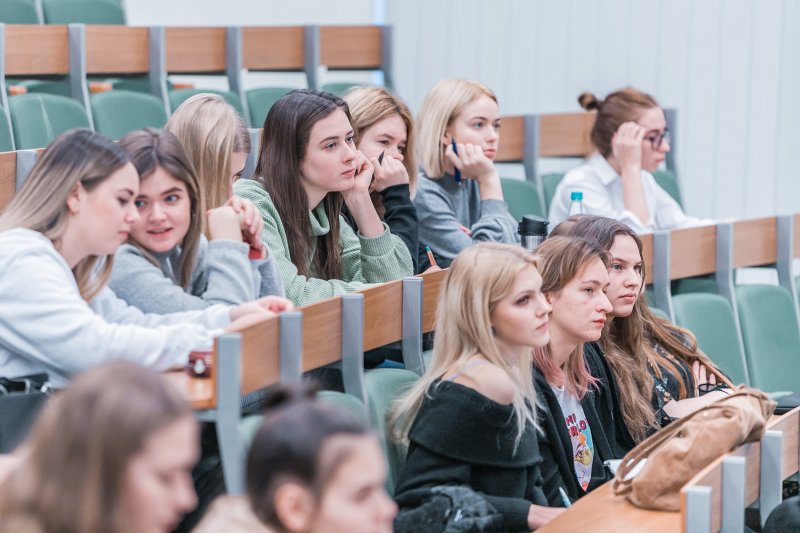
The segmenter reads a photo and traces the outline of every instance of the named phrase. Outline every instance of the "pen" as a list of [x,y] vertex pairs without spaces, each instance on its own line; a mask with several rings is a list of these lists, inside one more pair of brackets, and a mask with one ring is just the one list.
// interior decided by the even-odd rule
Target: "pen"
[[563,488],[559,486],[559,492],[565,507],[568,508],[572,505],[566,493]]
[[[456,167],[455,166],[454,174],[454,178],[457,184],[461,182],[461,174],[460,170]],[[452,145],[453,151],[455,155],[458,155],[456,142],[454,138],[452,140]]]
[[377,160],[379,165],[381,165],[385,154],[385,151],[382,151],[380,155],[378,156]]
[[426,245],[425,249],[431,266],[436,267],[434,266],[438,266],[434,257],[433,253],[428,245],[427,247]]

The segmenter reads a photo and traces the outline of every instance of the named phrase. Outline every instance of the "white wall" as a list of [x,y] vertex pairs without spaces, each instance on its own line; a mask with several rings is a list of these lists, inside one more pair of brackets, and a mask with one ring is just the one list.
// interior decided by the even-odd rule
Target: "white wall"
[[793,159],[800,151],[800,1],[794,0],[467,0],[219,0],[126,0],[129,22],[134,25],[333,24],[386,22],[395,26],[395,78],[398,91],[416,110],[428,88],[443,77],[456,76],[480,79],[497,91],[503,114],[579,110],[575,97],[586,89],[602,96],[613,89],[630,84],[655,95],[664,107],[677,107],[680,113],[676,142],[678,170],[688,211],[694,215],[714,217],[752,217],[800,210],[800,179]]

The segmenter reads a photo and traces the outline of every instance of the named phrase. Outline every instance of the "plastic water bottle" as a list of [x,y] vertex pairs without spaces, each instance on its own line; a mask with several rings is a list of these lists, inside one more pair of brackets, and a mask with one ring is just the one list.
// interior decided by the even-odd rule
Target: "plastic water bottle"
[[527,250],[532,251],[546,238],[548,221],[540,217],[533,215],[524,215],[518,226],[518,232],[521,238],[521,245]]
[[583,195],[581,191],[573,191],[571,194],[571,203],[569,211],[569,216],[577,215],[581,215],[585,214],[583,203]]

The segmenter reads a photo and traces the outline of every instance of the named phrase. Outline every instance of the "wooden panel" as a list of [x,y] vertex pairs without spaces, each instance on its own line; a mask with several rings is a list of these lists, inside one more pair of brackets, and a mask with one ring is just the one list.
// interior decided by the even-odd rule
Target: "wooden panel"
[[800,257],[800,214],[794,215],[793,234],[794,241],[793,252],[793,257]]
[[782,460],[782,477],[785,479],[797,472],[800,466],[798,463],[799,456],[798,451],[800,432],[800,408],[796,408],[791,411],[779,417],[775,420],[771,420],[768,426],[769,430],[783,431]]
[[279,354],[280,338],[279,317],[274,317],[249,326],[241,330],[242,338],[242,359],[241,363],[242,373],[241,391],[243,395],[279,382]]
[[695,228],[676,230],[671,233],[670,252],[670,279],[677,279],[714,273],[716,269],[716,226],[703,226]]
[[335,297],[299,308],[303,313],[303,356],[302,367],[304,371],[315,369],[341,359],[342,329],[341,297]]
[[652,284],[653,258],[653,233],[648,234],[640,235],[640,238],[642,242],[642,254],[645,267],[645,284]]
[[402,279],[362,291],[365,298],[365,315],[364,346],[365,350],[373,349],[402,339]]
[[626,533],[673,533],[680,531],[681,514],[676,512],[655,511],[637,508],[623,497],[614,496],[611,487],[611,483],[606,483],[577,501],[568,509],[544,527],[537,529],[537,533],[558,533],[582,531],[590,531],[594,533],[618,533],[622,531]]
[[16,152],[5,152],[0,154],[0,211],[2,211],[11,200],[15,194],[16,180]]
[[147,73],[149,69],[149,28],[120,26],[94,25],[87,25],[85,29],[86,35],[86,57],[87,73],[92,74],[135,73]]
[[422,275],[424,280],[423,297],[423,332],[433,331],[435,327],[439,296],[444,287],[444,282],[449,268],[444,270]]
[[775,217],[738,221],[733,224],[733,268],[773,264],[777,261],[777,223]]
[[305,51],[304,38],[304,27],[242,27],[242,56],[244,68],[255,70],[300,70],[304,68],[304,55]]
[[376,69],[381,67],[382,59],[381,26],[324,26],[319,28],[320,34],[320,64],[329,68],[360,69]]
[[224,28],[200,28],[174,27],[166,29],[166,67],[168,72],[177,73],[224,72],[226,67],[226,44]]
[[501,118],[501,133],[499,147],[495,160],[497,162],[517,162],[522,161],[524,154],[525,141],[524,128],[524,116],[505,116]]
[[69,70],[68,49],[68,31],[66,26],[50,25],[7,25],[6,30],[6,75],[11,76],[23,75],[68,74]]
[[540,116],[540,137],[539,152],[541,157],[585,157],[594,151],[590,138],[590,134],[595,118],[595,113],[577,113],[549,114]]
[[162,374],[164,380],[172,387],[179,391],[184,398],[192,405],[193,409],[198,410],[212,409],[216,407],[215,390],[214,381],[211,377],[203,378],[192,377],[182,370],[177,370],[168,372]]

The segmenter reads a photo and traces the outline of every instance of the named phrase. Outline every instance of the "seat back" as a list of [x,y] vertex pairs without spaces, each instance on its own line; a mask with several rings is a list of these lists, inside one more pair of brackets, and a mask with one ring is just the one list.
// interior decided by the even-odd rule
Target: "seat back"
[[501,178],[501,183],[504,199],[508,205],[509,211],[514,218],[519,221],[523,215],[530,214],[540,216],[544,215],[541,211],[541,205],[536,186],[533,182],[507,178]]
[[9,100],[9,107],[15,143],[17,150],[41,148],[47,146],[58,136],[68,130],[75,128],[90,128],[89,118],[82,106],[75,100],[61,96],[41,93],[16,96]]
[[564,173],[550,173],[541,176],[542,186],[544,194],[544,198],[545,206],[548,212],[553,197],[560,182],[564,178]]
[[74,23],[97,24],[109,24],[122,25],[126,24],[125,13],[119,1],[115,0],[42,0],[42,7],[45,24],[67,24]]
[[322,85],[322,90],[336,95],[342,97],[352,88],[364,85],[363,82],[330,82]]
[[689,330],[696,336],[699,348],[720,368],[729,376],[733,383],[747,383],[747,373],[739,354],[739,347],[737,335],[737,328],[733,311],[727,300],[720,295],[705,293],[688,293],[673,296],[672,301],[676,324]]
[[8,24],[41,24],[34,0],[3,0],[0,4],[0,22]]
[[246,91],[245,95],[250,117],[250,123],[256,128],[262,128],[267,115],[273,104],[290,91],[294,89],[290,87],[263,87],[261,88],[256,88]]
[[778,286],[764,285],[743,285],[736,288],[736,298],[742,335],[750,378],[752,386],[769,391],[797,391],[799,387],[797,377],[800,372],[800,334],[791,297],[786,289]]
[[115,90],[91,95],[91,105],[96,131],[114,140],[118,140],[129,132],[146,127],[162,128],[167,121],[167,117],[160,100],[152,95],[130,91]]
[[674,172],[667,170],[658,170],[653,173],[653,176],[657,184],[663,189],[683,208],[683,202],[677,177]]
[[417,374],[408,370],[400,369],[376,369],[365,373],[365,385],[368,402],[367,408],[372,425],[378,433],[388,462],[387,491],[392,494],[400,472],[405,460],[406,449],[393,441],[388,427],[386,417],[391,406],[396,399],[411,387],[418,378]]

